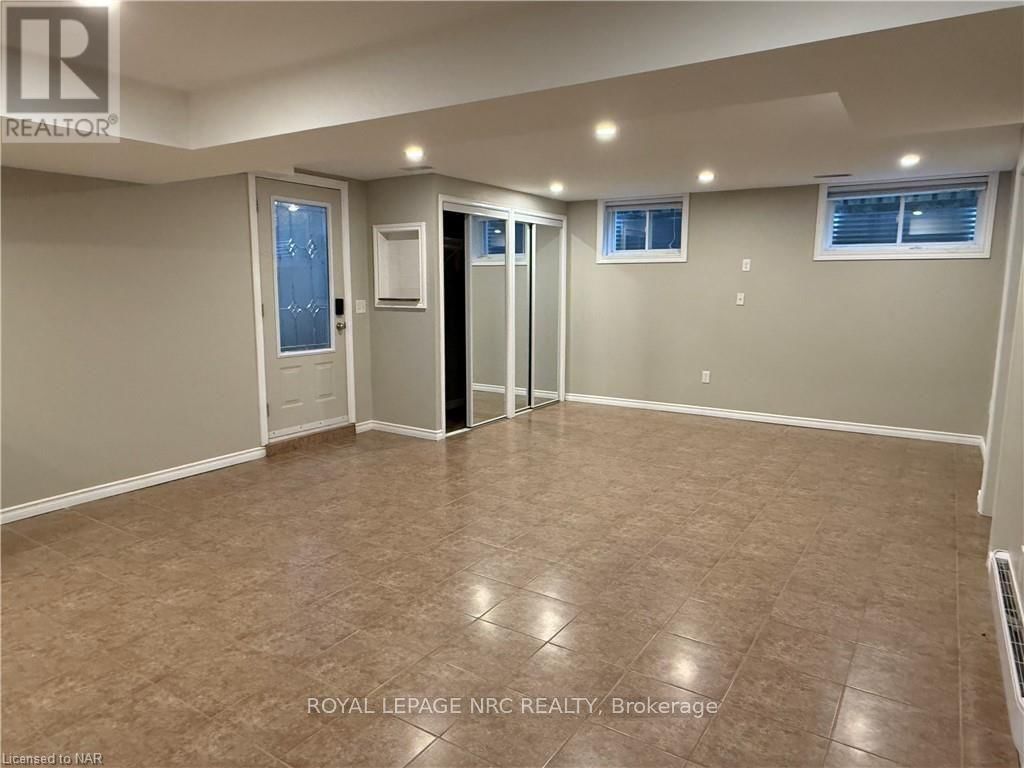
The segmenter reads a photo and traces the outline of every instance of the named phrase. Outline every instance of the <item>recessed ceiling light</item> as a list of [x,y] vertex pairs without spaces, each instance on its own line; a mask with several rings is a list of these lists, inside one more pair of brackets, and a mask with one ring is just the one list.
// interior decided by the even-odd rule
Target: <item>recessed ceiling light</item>
[[711,169],[701,171],[698,175],[699,182],[706,184],[712,182],[716,177],[715,173]]
[[554,194],[561,194],[564,190],[564,186],[562,182],[558,181],[552,181],[549,187],[550,192]]
[[595,137],[601,141],[609,141],[613,139],[617,136],[618,129],[616,124],[610,121],[601,121],[595,127]]
[[411,145],[405,148],[404,152],[406,159],[412,162],[418,162],[422,160],[424,156],[424,151],[422,147],[417,145]]
[[913,153],[908,153],[900,158],[899,162],[902,167],[907,168],[915,166],[919,163],[921,159],[920,155]]
[[923,211],[921,210],[913,210],[911,215],[918,216],[923,215]]

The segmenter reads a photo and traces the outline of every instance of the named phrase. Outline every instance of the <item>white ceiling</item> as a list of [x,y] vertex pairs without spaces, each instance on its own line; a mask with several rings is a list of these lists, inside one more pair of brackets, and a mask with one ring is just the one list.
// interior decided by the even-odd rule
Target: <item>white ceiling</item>
[[343,2],[210,2],[206,3],[120,2],[112,10],[125,18],[120,135],[125,138],[197,149],[603,80],[981,12],[1008,5],[1004,2],[848,2],[503,2],[460,4],[424,2],[353,3]]
[[139,81],[184,91],[197,91],[239,80],[294,68],[333,56],[350,56],[364,50],[399,43],[467,22],[485,13],[494,16],[505,10],[500,3],[472,2],[295,2],[126,2],[121,5],[121,70]]
[[[858,178],[892,178],[907,174],[894,163],[903,152],[916,151],[925,159],[913,174],[986,171],[1012,167],[1019,148],[1024,112],[1024,9],[1016,8],[829,38],[843,20],[814,5],[700,3],[704,27],[686,29],[698,38],[740,8],[761,14],[757,48],[739,55],[711,56],[725,49],[707,43],[694,62],[625,76],[582,80],[586,71],[634,70],[652,66],[610,44],[597,51],[591,43],[615,31],[596,26],[579,33],[592,62],[572,62],[555,75],[578,83],[523,92],[523,83],[541,83],[550,73],[530,71],[546,53],[538,49],[509,80],[493,74],[453,86],[440,74],[456,55],[444,53],[467,33],[475,39],[503,13],[501,30],[538,21],[540,11],[573,15],[587,4],[553,4],[553,12],[532,4],[468,6],[465,19],[449,4],[439,14],[455,13],[459,21],[428,35],[437,50],[409,45],[398,23],[387,31],[398,36],[367,53],[352,34],[339,41],[353,51],[343,69],[333,60],[321,70],[280,55],[301,69],[229,87],[219,77],[237,78],[244,67],[232,64],[204,77],[199,68],[164,65],[163,87],[204,80],[211,88],[186,96],[189,117],[208,116],[187,131],[187,141],[163,140],[150,130],[145,141],[125,140],[115,145],[4,145],[4,164],[145,182],[167,181],[251,170],[290,171],[296,167],[365,180],[402,174],[404,145],[420,142],[437,172],[543,195],[556,177],[566,185],[566,200],[695,189],[695,174],[711,166],[719,176],[712,188],[725,189],[810,183],[816,174],[847,172]],[[820,41],[797,45],[774,45],[792,34],[782,22],[788,12],[818,15]],[[893,12],[935,13],[931,3],[861,4],[842,4],[845,13]],[[593,141],[593,123],[611,117],[620,124],[620,137],[608,145]],[[385,39],[381,11],[361,6],[367,28]],[[254,40],[266,35],[275,18],[287,38],[296,32],[271,13],[257,23]],[[305,14],[337,14],[339,4],[301,3]],[[410,68],[374,69],[373,58],[394,62],[400,57],[402,51]],[[313,35],[309,49],[320,56],[330,44],[326,35]],[[426,5],[382,4],[413,18]],[[739,33],[720,44],[746,51],[751,43]],[[458,50],[486,70],[488,63],[467,45]],[[616,19],[617,3],[600,4],[608,19]],[[879,26],[879,18],[863,17],[853,27]],[[199,49],[208,69],[213,63],[206,42]],[[143,68],[131,72],[134,77],[157,77]],[[211,24],[230,25],[230,14]],[[261,4],[234,3],[241,10]],[[226,51],[245,47],[235,40]],[[218,2],[202,13],[224,8]]]

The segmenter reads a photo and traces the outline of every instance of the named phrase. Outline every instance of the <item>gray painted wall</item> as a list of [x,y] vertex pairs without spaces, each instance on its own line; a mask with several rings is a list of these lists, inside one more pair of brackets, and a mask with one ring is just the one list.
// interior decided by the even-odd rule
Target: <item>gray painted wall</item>
[[1021,566],[1021,551],[1024,544],[1024,433],[1024,311],[1024,278],[1021,273],[1021,264],[1024,259],[1024,150],[1022,150],[1015,186],[1015,203],[1012,216],[1011,266],[1007,271],[1010,282],[1007,293],[1007,312],[1004,322],[1003,350],[994,391],[992,429],[990,433],[983,491],[983,512],[991,515],[990,548],[1006,550],[1013,559],[1018,579],[1024,579],[1024,570]]
[[[259,446],[259,415],[246,177],[239,175],[164,185],[135,185],[88,178],[3,168],[3,332],[3,508]],[[355,315],[351,299],[368,297],[369,274],[365,183],[350,182],[350,233],[353,285],[346,314],[355,331],[356,419],[368,420],[372,413],[370,314]]]
[[[367,222],[367,185],[360,181],[349,181],[350,254],[352,283],[346,308],[346,320],[354,331],[354,353],[356,393],[356,421],[365,421],[372,418],[373,408],[371,343],[371,324],[369,308],[373,303],[370,281],[372,253]],[[363,314],[355,314],[355,299],[367,300],[368,311]]]
[[243,175],[156,186],[142,186],[3,168],[2,181],[3,506],[9,506],[259,446],[256,362],[246,181]]
[[535,374],[535,384],[538,391],[557,392],[559,356],[558,341],[558,317],[560,298],[560,230],[552,227],[537,226],[537,250],[535,256],[536,290],[534,314],[536,326],[535,338],[537,347],[534,354]]
[[990,450],[989,458],[995,474],[991,503],[993,518],[990,541],[992,548],[1009,551],[1015,562],[1018,578],[1022,578],[1020,565],[1021,547],[1024,543],[1024,486],[1021,481],[1024,476],[1024,396],[1024,303],[1024,281],[1019,285],[1017,309],[1008,348],[1009,365],[1007,371],[1006,385],[1008,395],[998,442]]
[[[661,265],[595,265],[596,204],[579,202],[570,206],[569,390],[573,392],[981,434],[985,427],[1003,275],[1010,174],[1003,174],[992,259],[981,261],[818,263],[811,261],[817,192],[811,187],[698,194],[691,196],[689,263]],[[236,176],[165,185],[145,186],[3,169],[3,507],[258,446],[256,368],[245,178]],[[375,419],[431,429],[439,429],[440,334],[437,238],[439,194],[552,213],[566,212],[564,203],[429,174],[350,185],[353,299],[366,298],[368,315],[348,314],[356,335],[357,420]],[[373,310],[370,223],[427,222],[428,310]],[[700,369],[712,369],[712,384],[699,385]],[[733,306],[738,289],[747,293],[747,307]],[[753,258],[753,272],[739,272],[743,257]],[[1016,418],[1009,408],[1001,424]]]
[[418,222],[426,222],[428,271],[427,306],[425,310],[374,308],[372,290],[372,243],[367,254],[371,277],[368,297],[371,317],[371,363],[373,386],[373,419],[381,421],[428,429],[437,429],[436,327],[438,316],[436,180],[431,174],[375,181],[367,183],[367,230],[373,225]]
[[[812,186],[693,194],[690,198],[688,263],[603,265],[595,264],[596,202],[571,203],[569,212],[570,304],[568,391],[576,393],[974,434],[985,433],[1004,268],[1010,188],[1009,174],[1001,174],[992,257],[986,260],[814,262],[813,255],[818,189]],[[752,272],[740,272],[741,259],[752,258]],[[700,384],[701,369],[711,370],[711,384]],[[734,305],[739,290],[747,294],[744,308]]]
[[442,332],[439,311],[438,226],[439,194],[521,209],[553,213],[565,213],[565,203],[468,181],[435,175],[418,175],[373,181],[367,184],[368,216],[367,226],[421,221],[426,222],[427,239],[426,248],[428,271],[428,305],[427,310],[373,309],[371,318],[373,397],[373,416],[375,420],[434,430],[441,429],[442,417],[439,395],[441,370],[440,360]]

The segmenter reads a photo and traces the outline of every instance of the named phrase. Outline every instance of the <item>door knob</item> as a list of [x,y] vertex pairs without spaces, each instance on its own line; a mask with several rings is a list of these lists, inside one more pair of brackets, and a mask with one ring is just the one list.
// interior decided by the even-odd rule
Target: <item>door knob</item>
[[335,325],[337,331],[340,332],[344,331],[346,327],[346,323],[345,320],[338,320]]

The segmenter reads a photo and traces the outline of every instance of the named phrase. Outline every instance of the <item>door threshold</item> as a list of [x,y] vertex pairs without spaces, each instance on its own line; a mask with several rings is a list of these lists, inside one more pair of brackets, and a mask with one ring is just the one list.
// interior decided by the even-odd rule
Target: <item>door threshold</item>
[[321,444],[346,444],[355,440],[356,431],[354,422],[342,425],[319,427],[274,438],[267,444],[266,451],[268,457]]

